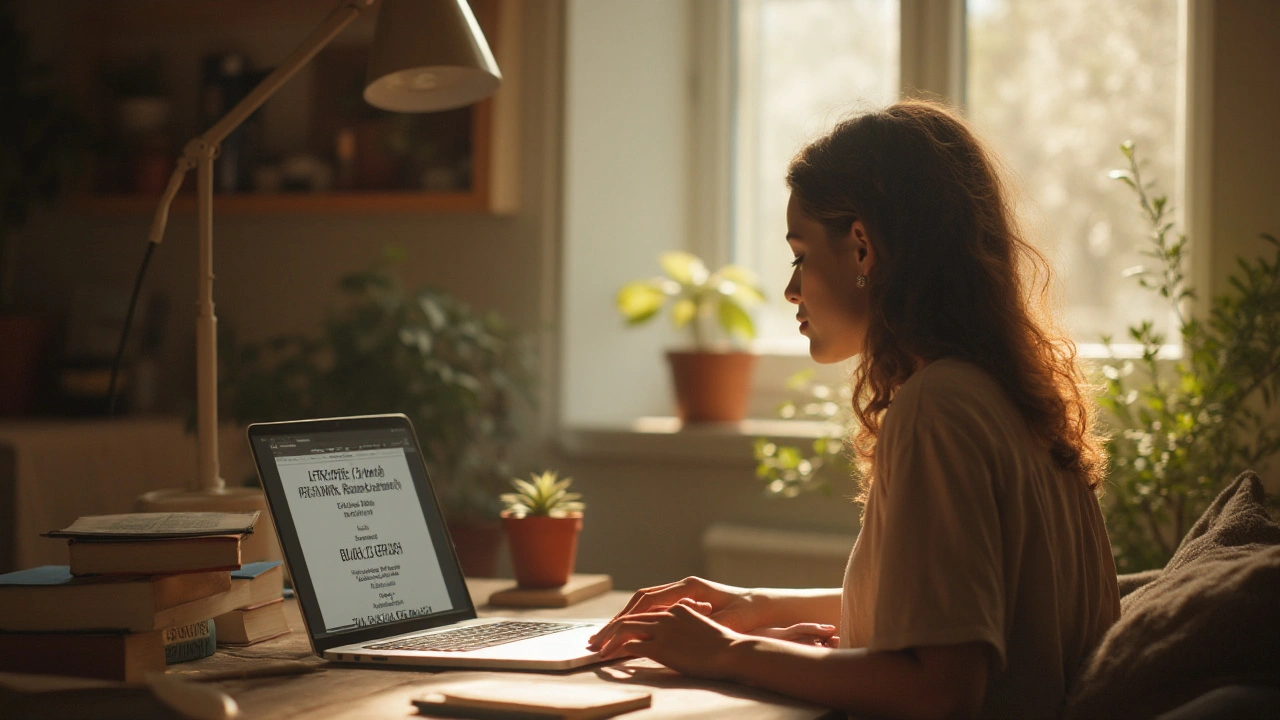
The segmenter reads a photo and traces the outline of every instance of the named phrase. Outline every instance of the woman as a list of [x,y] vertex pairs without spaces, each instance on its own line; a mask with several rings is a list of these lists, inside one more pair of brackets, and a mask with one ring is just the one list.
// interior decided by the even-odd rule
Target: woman
[[789,167],[788,241],[796,260],[787,293],[815,361],[829,364],[860,355],[854,374],[854,410],[860,424],[851,444],[866,470],[862,526],[840,590],[739,589],[694,578],[640,591],[591,643],[607,657],[644,656],[691,675],[740,681],[857,714],[890,717],[1052,717],[1061,714],[1065,694],[1082,660],[1120,614],[1116,575],[1097,499],[1105,461],[1092,425],[1091,404],[1070,341],[1055,332],[1040,311],[1049,285],[1045,260],[1022,238],[993,157],[958,117],[937,104],[912,100],[848,120],[802,150]]

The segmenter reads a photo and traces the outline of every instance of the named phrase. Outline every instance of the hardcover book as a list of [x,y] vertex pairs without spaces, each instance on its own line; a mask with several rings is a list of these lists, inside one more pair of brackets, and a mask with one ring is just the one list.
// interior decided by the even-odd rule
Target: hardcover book
[[68,527],[44,533],[44,537],[111,540],[136,540],[252,533],[260,511],[235,513],[199,512],[141,513],[88,516],[82,516]]
[[241,534],[146,540],[110,541],[73,539],[68,542],[70,568],[72,575],[109,574],[166,574],[213,570],[233,570],[241,567]]
[[233,587],[243,585],[248,587],[249,598],[246,606],[256,606],[283,596],[283,567],[281,561],[262,561],[245,564],[237,570],[231,571],[231,582]]
[[232,588],[229,571],[218,571],[137,577],[110,575],[74,577],[67,566],[43,566],[0,576],[0,631],[61,631],[126,630],[140,633],[198,622],[248,604],[248,587]]
[[283,598],[276,598],[265,603],[234,610],[215,618],[218,628],[217,641],[219,645],[249,645],[271,639],[290,632],[284,610]]
[[141,682],[147,673],[164,671],[166,663],[162,630],[145,633],[54,633],[38,632],[22,633],[0,632],[0,672],[70,676],[129,682]]

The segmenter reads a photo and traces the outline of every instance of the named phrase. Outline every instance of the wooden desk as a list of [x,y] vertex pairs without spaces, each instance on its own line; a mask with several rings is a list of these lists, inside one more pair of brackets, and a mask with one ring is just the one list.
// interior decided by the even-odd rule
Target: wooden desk
[[[248,648],[221,648],[213,657],[172,667],[169,673],[185,675],[285,659],[315,663],[321,669],[311,674],[218,682],[217,686],[236,699],[246,720],[364,720],[372,718],[420,717],[409,700],[441,682],[497,674],[490,672],[354,667],[325,662],[311,653],[295,600],[286,602],[292,634]],[[830,715],[828,710],[767,692],[732,684],[689,679],[646,660],[630,660],[549,675],[559,680],[586,684],[613,682],[642,686],[653,691],[653,707],[621,716],[632,720],[650,720],[654,718],[711,718],[812,719]],[[615,591],[568,608],[535,610],[479,606],[479,614],[555,618],[610,617],[624,606],[629,593]],[[467,582],[473,598],[480,602],[512,581],[475,578]]]

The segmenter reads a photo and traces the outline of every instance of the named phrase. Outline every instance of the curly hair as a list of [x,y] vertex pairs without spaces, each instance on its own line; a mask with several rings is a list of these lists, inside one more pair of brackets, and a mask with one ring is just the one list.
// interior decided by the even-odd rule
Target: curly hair
[[[871,466],[881,422],[894,394],[916,368],[917,362],[947,357],[965,360],[983,369],[997,381],[1058,467],[1075,474],[1100,493],[1106,463],[1102,440],[1094,431],[1096,409],[1072,342],[1052,321],[1049,304],[1051,271],[1045,258],[1023,235],[996,157],[953,110],[932,101],[912,100],[844,120],[829,133],[804,147],[790,163],[786,180],[802,212],[823,225],[830,239],[846,236],[855,220],[862,221],[877,256],[869,282],[870,319],[863,355],[853,373],[853,409],[860,426],[851,439],[852,450],[864,466]],[[874,473],[865,472],[862,498],[866,497]]]

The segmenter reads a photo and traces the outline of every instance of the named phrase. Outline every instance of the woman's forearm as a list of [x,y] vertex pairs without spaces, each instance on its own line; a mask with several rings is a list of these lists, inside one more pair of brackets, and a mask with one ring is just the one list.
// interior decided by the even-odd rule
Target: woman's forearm
[[759,602],[761,609],[761,616],[766,620],[762,625],[783,627],[799,623],[819,623],[839,626],[841,605],[841,589],[835,588],[799,589],[779,588],[755,588],[750,591],[752,604]]
[[985,653],[985,648],[959,646],[932,648],[925,654],[902,652],[869,652],[863,649],[832,650],[761,638],[744,638],[731,644],[725,666],[731,680],[781,693],[820,705],[871,716],[893,718],[972,717],[980,709],[985,689],[986,671],[984,662],[973,663],[971,653]]

